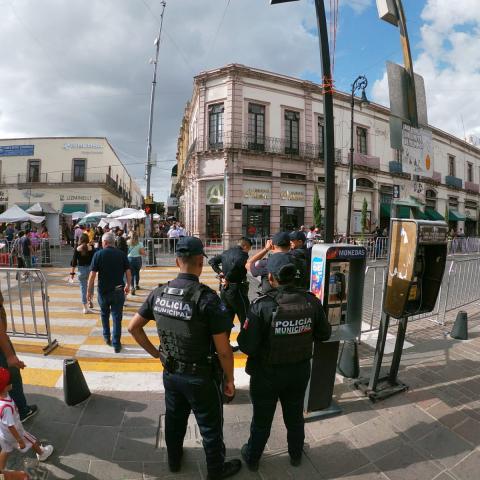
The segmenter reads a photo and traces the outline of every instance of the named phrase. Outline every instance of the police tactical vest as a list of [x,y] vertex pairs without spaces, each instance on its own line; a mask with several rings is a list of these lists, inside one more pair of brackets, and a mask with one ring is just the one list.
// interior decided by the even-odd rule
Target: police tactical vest
[[290,364],[297,363],[312,358],[314,316],[315,312],[312,304],[308,302],[305,293],[292,291],[294,292],[278,292],[272,297],[275,301],[277,306],[272,315],[268,340],[267,347],[264,352],[264,360],[267,365]]
[[168,357],[172,357],[176,360],[187,363],[207,364],[211,349],[211,336],[207,327],[207,323],[201,320],[199,308],[199,299],[204,292],[213,291],[208,287],[199,283],[183,288],[173,288],[167,284],[159,288],[155,297],[153,309],[159,337],[161,341],[161,349]]

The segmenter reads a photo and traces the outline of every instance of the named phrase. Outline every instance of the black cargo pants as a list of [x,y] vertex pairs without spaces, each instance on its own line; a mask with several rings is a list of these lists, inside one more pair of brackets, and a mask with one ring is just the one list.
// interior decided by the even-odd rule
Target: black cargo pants
[[180,460],[189,414],[193,411],[202,437],[206,458],[208,473],[212,475],[218,474],[222,471],[225,458],[225,447],[223,439],[223,406],[219,383],[211,376],[200,376],[184,374],[171,373],[164,371],[163,377],[165,392],[166,413],[165,418],[165,437],[169,460],[174,462]]
[[231,315],[232,327],[234,319],[236,313],[242,326],[245,321],[250,302],[248,298],[248,283],[243,283],[229,284],[227,288],[221,288],[220,297],[222,301],[227,307]]
[[255,372],[251,374],[250,385],[250,395],[253,407],[253,416],[250,429],[250,437],[248,442],[247,459],[252,462],[259,461],[269,437],[272,423],[278,400],[281,404],[284,422],[287,430],[288,453],[291,457],[296,458],[301,456],[305,438],[304,427],[303,409],[305,392],[310,376],[310,361],[287,365],[281,365],[273,367],[258,367]]

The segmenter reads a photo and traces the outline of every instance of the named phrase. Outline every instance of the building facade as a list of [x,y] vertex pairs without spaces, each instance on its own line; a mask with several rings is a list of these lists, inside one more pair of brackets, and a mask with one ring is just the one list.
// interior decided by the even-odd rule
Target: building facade
[[0,212],[15,204],[25,209],[38,202],[47,203],[55,210],[61,213],[104,211],[108,213],[118,208],[129,206],[140,208],[142,204],[142,192],[121,162],[106,137],[60,137],[58,138],[28,138],[0,140]]
[[[277,231],[312,225],[314,189],[318,189],[323,208],[325,179],[323,141],[324,133],[322,91],[319,86],[311,82],[234,64],[202,73],[195,77],[193,95],[186,107],[178,139],[176,180],[173,193],[178,199],[180,217],[191,233],[207,238],[265,237]],[[398,209],[397,215],[404,217],[439,219],[447,217],[451,228],[473,235],[477,233],[480,172],[480,149],[432,126],[433,150],[433,176],[429,178],[415,178],[405,171],[401,151],[390,148],[389,109],[375,104],[364,106],[356,105],[354,119],[354,167],[355,189],[353,200],[351,232],[362,232],[362,207],[366,201],[368,230],[388,227],[393,199],[403,200],[404,205]],[[345,233],[347,224],[350,135],[350,95],[335,91],[334,102],[335,145],[335,229],[338,234]]]

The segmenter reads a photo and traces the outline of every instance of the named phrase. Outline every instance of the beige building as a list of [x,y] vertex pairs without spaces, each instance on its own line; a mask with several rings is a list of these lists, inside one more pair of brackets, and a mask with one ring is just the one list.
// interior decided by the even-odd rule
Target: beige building
[[55,210],[61,213],[103,211],[108,213],[123,206],[142,207],[142,195],[139,187],[131,177],[106,138],[102,137],[53,137],[51,138],[28,138],[0,140],[0,211],[16,204],[25,209],[39,202],[48,204]]
[[[311,82],[234,64],[199,74],[195,77],[193,95],[186,107],[178,141],[177,158],[177,180],[173,192],[178,199],[180,217],[192,233],[208,238],[250,236],[254,237],[267,236],[277,231],[312,224],[314,188],[318,188],[322,205],[324,201],[323,105],[321,88]],[[362,108],[356,104],[354,131],[354,174],[356,189],[353,198],[352,232],[361,232],[361,213],[363,202],[367,203],[369,229],[388,226],[392,202],[395,197],[410,205],[400,208],[399,215],[440,219],[447,215],[451,227],[472,234],[477,234],[480,169],[480,150],[458,138],[431,126],[433,177],[414,179],[402,161],[402,152],[390,148],[389,110],[379,105],[371,104]],[[335,229],[339,234],[346,231],[348,199],[348,171],[350,140],[350,95],[335,91],[334,102],[336,184]]]

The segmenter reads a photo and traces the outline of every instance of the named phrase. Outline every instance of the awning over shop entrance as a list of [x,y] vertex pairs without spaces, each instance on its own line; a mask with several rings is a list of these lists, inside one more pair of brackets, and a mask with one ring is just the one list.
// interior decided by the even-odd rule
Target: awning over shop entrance
[[449,221],[465,221],[466,219],[467,218],[456,210],[449,210]]
[[426,207],[424,212],[427,218],[427,219],[436,221],[440,220],[444,220],[444,217],[432,207]]
[[380,216],[383,217],[390,218],[391,213],[391,204],[387,203],[381,203],[380,206]]
[[87,205],[85,204],[64,204],[62,209],[62,213],[64,214],[68,214],[76,212],[87,212]]

